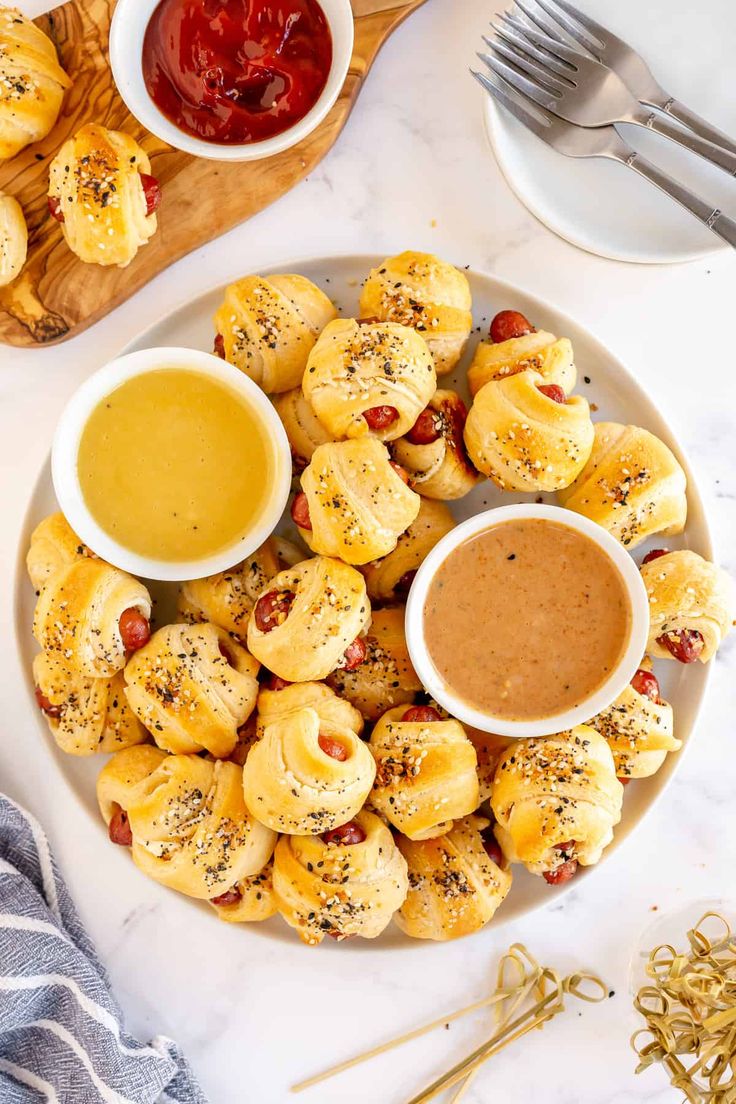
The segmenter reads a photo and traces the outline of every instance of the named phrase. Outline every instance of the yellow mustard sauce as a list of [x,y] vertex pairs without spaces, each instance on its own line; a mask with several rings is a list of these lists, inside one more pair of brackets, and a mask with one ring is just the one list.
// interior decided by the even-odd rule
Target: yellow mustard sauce
[[260,416],[231,388],[194,370],[163,367],[130,379],[101,401],[92,413],[82,433],[77,459],[79,483],[87,506],[101,528],[122,545],[137,554],[166,561],[182,561],[205,558],[235,543],[256,523],[265,506],[275,470],[275,451]]

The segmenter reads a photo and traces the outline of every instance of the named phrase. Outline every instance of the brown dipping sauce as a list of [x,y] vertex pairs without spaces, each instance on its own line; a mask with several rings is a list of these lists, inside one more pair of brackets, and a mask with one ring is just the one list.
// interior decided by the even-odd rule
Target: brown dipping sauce
[[627,647],[631,624],[631,604],[623,579],[612,560],[587,536],[562,524],[540,518],[503,522],[475,536],[453,550],[439,568],[430,585],[424,609],[424,630],[429,654],[437,670],[455,694],[480,711],[509,721],[536,720],[565,711],[584,701],[604,683]]

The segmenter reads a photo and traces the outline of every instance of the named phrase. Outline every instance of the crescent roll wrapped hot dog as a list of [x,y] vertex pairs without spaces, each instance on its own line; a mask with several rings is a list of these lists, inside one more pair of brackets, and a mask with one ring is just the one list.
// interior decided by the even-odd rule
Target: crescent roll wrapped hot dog
[[50,166],[48,204],[51,216],[61,224],[64,237],[70,249],[84,262],[107,266],[127,267],[157,230],[156,212],[162,195],[157,180],[152,176],[149,158],[140,145],[129,134],[88,123],[63,144]]
[[259,922],[268,919],[277,913],[277,904],[273,888],[273,861],[271,860],[260,872],[242,879],[223,893],[209,900],[219,919],[231,923]]
[[217,758],[228,758],[236,745],[238,728],[246,721],[255,707],[258,688],[257,678],[259,663],[223,630],[212,624],[190,625],[178,623],[158,630],[147,645],[130,660],[125,670],[126,694],[131,707],[161,748],[179,754],[195,753],[205,750]]
[[273,881],[280,913],[289,925],[296,929],[304,943],[317,946],[327,934],[338,940],[354,936],[375,939],[388,925],[394,912],[403,903],[408,889],[407,866],[388,829],[378,817],[364,809],[351,822],[321,836],[282,836],[277,845],[274,861]]
[[321,719],[312,708],[302,708],[267,725],[262,736],[249,753],[243,771],[245,801],[252,815],[275,831],[297,835],[318,834],[344,824],[360,811],[371,789],[375,773],[375,764],[367,747],[352,729]]
[[267,584],[285,565],[280,558],[275,541],[270,537],[263,545],[244,561],[230,569],[208,577],[183,583],[179,594],[178,612],[182,619],[191,623],[212,622],[230,633],[236,640],[245,641],[247,626],[257,598]]
[[393,705],[413,703],[422,685],[411,663],[406,643],[404,626],[405,610],[403,606],[375,610],[370,627],[364,640],[366,651],[365,660],[354,669],[339,669],[329,676],[329,683],[341,697],[353,704],[367,720],[375,720]]
[[377,765],[376,779],[371,796],[371,804],[409,839],[425,839],[444,834],[454,820],[473,812],[480,803],[476,753],[461,724],[453,719],[443,720],[439,712],[430,706],[399,706],[388,711],[376,722],[369,744]]
[[300,385],[309,354],[322,330],[337,314],[334,305],[318,287],[305,277],[295,274],[280,274],[267,277],[247,276],[228,286],[223,303],[214,318],[216,328],[215,351],[248,375],[267,393],[285,392]]
[[568,486],[584,468],[593,445],[594,433],[587,401],[580,396],[567,397],[558,385],[547,385],[537,372],[524,371],[485,385],[476,395],[465,425],[465,441],[469,456],[474,465],[503,489],[519,492],[552,491]]
[[456,500],[469,493],[482,478],[469,461],[463,437],[467,415],[466,406],[455,391],[438,390],[407,435],[396,441],[392,448],[394,458],[408,473],[412,487],[425,497],[441,500]]
[[732,581],[722,569],[690,550],[682,550],[666,553],[657,552],[646,558],[640,571],[649,596],[650,628],[648,648],[655,657],[673,659],[682,663],[707,662],[712,658],[730,630],[736,617],[736,597]]
[[320,681],[337,668],[349,668],[360,665],[365,656],[365,645],[360,638],[370,623],[371,611],[363,577],[354,568],[334,559],[318,556],[278,573],[257,601],[248,626],[247,638],[249,650],[274,674],[290,682]]
[[57,571],[75,561],[86,557],[95,558],[94,554],[80,539],[70,526],[61,511],[44,518],[33,531],[26,559],[26,566],[32,584],[35,590],[39,591]]
[[513,875],[502,857],[496,863],[491,848],[488,852],[480,831],[490,822],[477,816],[467,816],[456,823],[450,832],[441,837],[422,841],[412,841],[399,835],[396,842],[408,865],[409,889],[406,899],[394,918],[396,924],[406,934],[415,938],[443,941],[459,938],[477,931],[490,921],[510,890]]
[[319,682],[310,682],[289,684],[278,678],[271,678],[259,691],[257,703],[257,731],[261,737],[267,726],[288,715],[305,708],[313,709],[317,714],[321,723],[340,728],[347,728],[360,735],[364,726],[363,718],[356,708],[349,702],[339,697],[329,686]]
[[595,438],[588,462],[573,483],[560,491],[559,498],[561,505],[588,517],[606,529],[624,545],[632,549],[654,533],[677,534],[683,531],[687,517],[686,475],[668,447],[654,435],[642,428],[601,421],[595,426]]
[[147,590],[137,579],[99,560],[82,558],[55,571],[43,588],[38,598],[34,616],[33,633],[41,648],[67,663],[70,668],[89,678],[110,678],[125,665],[127,655],[144,645],[150,637],[151,600]]
[[327,431],[335,438],[353,438],[371,435],[382,441],[394,440],[410,430],[436,390],[436,373],[433,359],[425,342],[413,329],[391,322],[361,322],[339,318],[327,326],[310,354],[302,384],[304,394]]
[[460,359],[472,328],[471,293],[467,278],[456,268],[431,254],[407,251],[385,261],[370,272],[361,294],[360,309],[363,317],[403,324],[416,330],[425,340],[434,359],[438,376],[450,372]]
[[673,734],[673,707],[661,698],[658,680],[652,671],[652,663],[645,657],[630,683],[609,708],[596,715],[588,723],[606,739],[613,754],[616,774],[619,779],[645,778],[655,774],[663,764],[668,752],[676,751],[683,745]]
[[320,422],[302,390],[300,385],[286,392],[277,396],[273,401],[287,434],[290,444],[294,469],[299,473],[306,467],[318,447],[333,440],[331,435]]
[[455,526],[455,520],[446,505],[423,497],[417,518],[399,538],[395,549],[386,556],[363,566],[362,571],[365,578],[369,597],[376,602],[391,602],[405,599],[419,567],[433,547]]
[[47,136],[53,128],[60,112],[65,90],[73,83],[59,64],[54,44],[40,28],[16,8],[3,6],[0,10],[0,159],[12,158],[26,146]]
[[549,884],[562,884],[573,876],[579,864],[585,866],[597,863],[603,850],[612,840],[614,827],[621,818],[623,787],[616,777],[613,756],[607,742],[595,729],[581,725],[568,732],[549,737],[517,740],[500,759],[494,782],[491,804],[497,822],[495,833],[504,855],[512,862],[522,862],[530,872],[542,875]]
[[386,447],[372,437],[326,444],[316,449],[311,461],[301,477],[302,492],[293,502],[292,516],[304,540],[313,551],[338,558],[349,564],[360,565],[393,551],[399,537],[416,518],[422,501],[408,486],[391,461]]
[[277,835],[248,814],[243,797],[241,767],[227,761],[212,761],[193,755],[170,755],[148,744],[115,753],[100,774],[97,785],[98,802],[112,842],[130,847],[133,860],[141,871],[162,884],[194,898],[209,900],[220,897],[244,878],[259,874],[272,856]]
[[56,653],[40,652],[33,661],[33,675],[37,702],[59,747],[69,754],[84,756],[99,753],[107,754],[146,741],[149,735],[128,705],[124,690],[124,678],[122,670],[109,678],[87,678],[68,666]]
[[566,338],[557,339],[547,331],[537,331],[523,315],[515,311],[505,310],[496,315],[491,323],[489,340],[479,343],[468,371],[468,385],[473,396],[487,383],[530,369],[542,376],[546,384],[557,384],[568,394],[573,390],[577,377],[571,342]]

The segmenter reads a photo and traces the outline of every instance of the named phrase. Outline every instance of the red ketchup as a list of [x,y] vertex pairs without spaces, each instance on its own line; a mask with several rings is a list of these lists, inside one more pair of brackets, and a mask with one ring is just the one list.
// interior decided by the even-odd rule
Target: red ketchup
[[332,63],[333,49],[329,25],[317,0],[161,0],[148,23],[143,46],[143,75],[148,92],[161,112],[182,131],[216,144],[230,145],[257,142],[279,135],[307,115],[324,90]]

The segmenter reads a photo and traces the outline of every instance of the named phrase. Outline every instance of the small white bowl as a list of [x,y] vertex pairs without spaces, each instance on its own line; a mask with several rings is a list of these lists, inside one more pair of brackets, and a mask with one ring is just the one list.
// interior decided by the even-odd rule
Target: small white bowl
[[[474,516],[451,531],[433,548],[420,567],[409,592],[406,610],[406,639],[413,666],[426,689],[448,712],[461,721],[482,731],[509,737],[524,738],[544,736],[564,731],[585,722],[610,705],[628,684],[639,666],[646,649],[649,626],[649,609],[646,591],[635,561],[608,532],[582,515],[550,505],[520,504],[496,508]],[[631,604],[631,630],[626,648],[618,664],[598,690],[573,709],[537,720],[515,721],[496,717],[476,709],[455,694],[433,663],[424,637],[424,609],[430,585],[439,567],[457,547],[478,534],[503,523],[522,519],[544,519],[566,526],[587,536],[610,557],[623,579]]]
[[[183,581],[207,576],[231,567],[253,552],[271,535],[285,508],[290,491],[292,466],[289,442],[280,419],[266,395],[247,375],[215,356],[197,350],[174,347],[143,349],[109,362],[85,381],[68,402],[57,426],[52,449],[52,479],[59,506],[73,529],[92,550],[106,561],[136,576],[159,581]],[[86,505],[79,480],[77,460],[81,437],[91,413],[106,396],[131,378],[162,368],[182,368],[192,370],[226,385],[255,412],[272,441],[275,466],[272,493],[258,522],[238,541],[212,556],[190,561],[165,561],[142,556],[115,541],[97,522]]]
[[284,132],[264,141],[235,145],[204,141],[180,129],[160,111],[149,94],[144,80],[142,62],[144,37],[150,19],[160,0],[117,0],[109,35],[109,56],[114,79],[119,93],[129,110],[147,130],[173,147],[196,156],[213,160],[238,162],[261,159],[275,155],[299,143],[321,123],[336,101],[348,73],[353,51],[354,25],[350,0],[318,0],[331,31],[333,51],[332,62],[325,86],[317,102],[305,116]]

